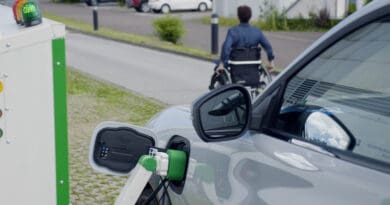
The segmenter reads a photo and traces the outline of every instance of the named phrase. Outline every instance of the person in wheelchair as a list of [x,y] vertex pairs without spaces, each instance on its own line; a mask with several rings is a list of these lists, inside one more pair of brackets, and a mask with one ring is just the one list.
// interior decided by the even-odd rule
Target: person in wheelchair
[[268,64],[267,68],[270,72],[274,67],[274,58],[275,58],[272,47],[268,40],[259,28],[251,26],[249,23],[252,13],[251,8],[245,5],[243,5],[238,7],[237,14],[240,24],[229,29],[222,48],[220,60],[216,62],[216,69],[215,67],[216,76],[219,76],[225,69],[229,70],[232,83],[240,83],[246,86],[254,87],[259,86],[259,66],[261,66],[260,46],[265,50],[268,58]]

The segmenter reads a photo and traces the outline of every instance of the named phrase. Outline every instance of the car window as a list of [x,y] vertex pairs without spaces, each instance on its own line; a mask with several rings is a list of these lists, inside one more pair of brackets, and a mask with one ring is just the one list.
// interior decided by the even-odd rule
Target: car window
[[[337,148],[348,150],[359,155],[390,163],[390,41],[390,21],[382,20],[368,25],[361,28],[334,44],[307,65],[288,82],[284,95],[281,109],[275,124],[275,128],[298,136],[312,142],[333,146],[329,140],[335,140],[331,137],[324,137],[321,133],[335,131],[326,122],[313,120],[312,124],[306,122],[311,114],[320,112],[329,116],[333,124],[339,124],[337,129],[341,129],[351,138],[350,145],[343,148],[335,146]],[[306,126],[323,126],[322,131],[308,137],[307,130],[311,129]]]

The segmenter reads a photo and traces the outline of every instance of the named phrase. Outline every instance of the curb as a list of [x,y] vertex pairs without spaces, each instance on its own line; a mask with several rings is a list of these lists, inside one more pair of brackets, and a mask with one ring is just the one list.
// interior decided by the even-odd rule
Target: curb
[[155,50],[165,52],[174,54],[186,57],[194,58],[196,59],[205,61],[210,62],[214,62],[215,59],[208,58],[190,54],[179,52],[168,49],[166,49],[150,45],[148,45],[140,43],[135,43],[123,40],[108,37],[97,34],[87,32],[72,28],[66,26],[66,29],[73,32],[80,33],[108,40],[110,40],[131,45]]

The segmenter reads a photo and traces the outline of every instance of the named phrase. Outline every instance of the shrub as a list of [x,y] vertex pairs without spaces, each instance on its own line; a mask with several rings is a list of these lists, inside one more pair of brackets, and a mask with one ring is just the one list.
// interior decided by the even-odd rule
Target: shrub
[[326,8],[319,10],[319,15],[315,18],[314,22],[317,27],[322,28],[329,28],[330,26],[330,16],[329,12]]
[[167,41],[172,43],[177,44],[178,40],[185,34],[185,31],[183,27],[183,23],[181,19],[174,17],[170,16],[166,16],[166,17],[159,18],[153,21],[152,24],[155,30],[155,31],[161,40]]
[[125,0],[119,0],[118,3],[118,5],[122,7],[126,5],[126,4]]
[[356,10],[356,4],[354,3],[349,3],[348,5],[348,9],[346,15],[347,16],[348,16],[355,12]]
[[282,30],[284,31],[289,30],[288,21],[288,20],[284,14],[279,14],[277,10],[275,9],[273,9],[259,17],[257,22],[254,25],[264,30]]
[[284,11],[281,16],[280,14],[281,22],[281,29],[287,31],[285,30],[289,30],[288,22],[287,19],[286,14]]
[[366,0],[365,3],[365,5],[371,2],[373,0]]
[[311,19],[306,19],[301,16],[297,18],[287,19],[288,26],[290,30],[299,31],[314,30],[315,26],[313,20]]

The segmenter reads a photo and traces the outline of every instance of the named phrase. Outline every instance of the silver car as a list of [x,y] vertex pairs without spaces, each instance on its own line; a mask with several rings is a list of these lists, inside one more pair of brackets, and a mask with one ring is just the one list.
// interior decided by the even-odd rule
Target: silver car
[[[99,159],[99,149],[91,149],[91,160],[97,170],[113,174],[128,174],[141,154],[147,153],[149,147],[182,150],[188,155],[184,180],[172,181],[159,192],[152,201],[156,203],[169,204],[247,204],[265,205],[269,204],[350,205],[390,205],[390,199],[390,0],[378,0],[372,2],[340,23],[320,38],[303,53],[270,84],[260,96],[252,102],[245,88],[238,85],[231,85],[217,89],[198,98],[191,107],[179,106],[168,108],[157,115],[144,127],[108,122],[101,124],[96,130],[93,137],[106,135],[107,139],[128,135],[127,139],[117,141],[116,152],[121,159],[109,158],[115,162],[103,161],[108,159]],[[160,178],[156,175],[145,188],[141,198],[147,198],[160,182]],[[128,152],[120,156],[119,152]]]

